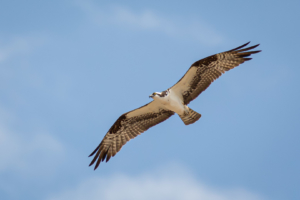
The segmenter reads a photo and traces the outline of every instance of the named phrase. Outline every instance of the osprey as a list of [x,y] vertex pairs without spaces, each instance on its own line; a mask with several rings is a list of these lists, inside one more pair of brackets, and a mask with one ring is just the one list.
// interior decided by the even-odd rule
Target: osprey
[[153,101],[141,107],[126,113],[120,116],[108,131],[99,145],[90,155],[91,156],[95,155],[90,164],[91,167],[96,161],[95,170],[106,158],[106,162],[118,152],[128,141],[152,127],[164,121],[176,113],[177,113],[186,126],[195,122],[201,117],[201,115],[187,106],[194,99],[206,89],[209,85],[226,71],[230,70],[246,61],[251,60],[250,55],[261,51],[248,51],[255,48],[260,44],[246,48],[243,48],[251,42],[245,44],[234,49],[210,56],[195,62],[191,66],[184,76],[173,86],[165,91],[161,92],[155,92],[149,96]]

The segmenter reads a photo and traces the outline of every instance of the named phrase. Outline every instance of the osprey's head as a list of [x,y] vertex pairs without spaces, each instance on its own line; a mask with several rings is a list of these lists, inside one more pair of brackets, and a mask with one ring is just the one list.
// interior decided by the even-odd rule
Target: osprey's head
[[159,93],[157,92],[152,93],[149,97],[150,98],[154,98],[154,97],[159,95]]
[[163,98],[167,96],[168,96],[168,95],[170,92],[169,88],[168,90],[161,92],[155,92],[149,96],[149,98],[160,97],[158,98]]

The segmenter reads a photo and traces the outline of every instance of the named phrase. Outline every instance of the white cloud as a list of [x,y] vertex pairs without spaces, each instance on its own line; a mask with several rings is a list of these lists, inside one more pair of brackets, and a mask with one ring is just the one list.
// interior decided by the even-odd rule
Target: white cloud
[[206,200],[260,200],[264,198],[245,190],[241,189],[224,189],[209,187],[198,181],[186,169],[180,168],[175,168],[171,166],[160,170],[136,176],[121,175],[117,175],[109,177],[97,177],[88,179],[78,185],[76,188],[70,189],[46,200],[66,200],[70,199],[75,200],[87,199],[92,200],[154,200],[197,200],[201,199]]
[[0,40],[0,63],[5,61],[11,58],[15,55],[25,54],[29,53],[35,48],[39,46],[45,42],[45,38],[40,36],[34,35],[30,36],[21,36],[23,37],[17,36],[13,37],[7,41],[3,42],[4,39],[2,37]]
[[90,1],[77,1],[80,7],[95,24],[102,25],[108,24],[125,28],[129,28],[133,29],[142,30],[155,31],[160,32],[172,37],[190,39],[194,40],[206,45],[215,45],[221,43],[223,39],[223,37],[202,21],[200,22],[199,18],[192,17],[166,16],[156,13],[150,10],[145,10],[140,12],[134,11],[128,8],[121,6],[113,6],[106,8],[101,8],[96,5]]

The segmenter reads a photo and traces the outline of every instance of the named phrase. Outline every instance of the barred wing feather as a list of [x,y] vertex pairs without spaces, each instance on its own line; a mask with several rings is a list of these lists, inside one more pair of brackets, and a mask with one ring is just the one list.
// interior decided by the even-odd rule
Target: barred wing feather
[[173,111],[162,109],[154,100],[148,104],[139,108],[124,114],[120,116],[117,120],[109,130],[101,142],[96,149],[92,152],[90,156],[95,155],[90,165],[91,167],[96,161],[95,170],[99,166],[100,162],[103,162],[106,158],[106,162],[118,152],[121,150],[122,146],[126,144],[129,140],[134,138],[138,135],[149,129],[149,128],[158,124],[164,121],[174,114]]
[[260,44],[246,48],[242,49],[250,43],[248,43],[231,50],[210,56],[193,63],[189,69],[183,77],[172,87],[170,89],[176,93],[182,95],[182,99],[185,105],[189,104],[193,100],[205,90],[206,90],[211,83],[224,73],[229,70],[247,61],[253,59],[247,57],[251,55],[261,51],[248,51],[255,48]]

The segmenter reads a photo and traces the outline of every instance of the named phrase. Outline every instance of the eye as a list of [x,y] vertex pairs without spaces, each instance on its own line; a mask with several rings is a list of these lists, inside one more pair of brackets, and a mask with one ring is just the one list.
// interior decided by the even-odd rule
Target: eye
[[156,92],[155,92],[151,95],[155,96],[156,94]]

